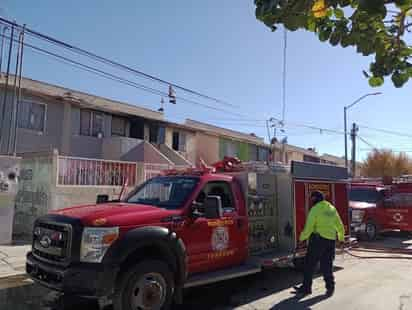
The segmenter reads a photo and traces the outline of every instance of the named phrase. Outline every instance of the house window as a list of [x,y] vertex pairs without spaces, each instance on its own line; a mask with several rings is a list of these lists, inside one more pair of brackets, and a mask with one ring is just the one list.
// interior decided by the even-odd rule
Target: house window
[[118,117],[113,116],[112,119],[111,132],[113,136],[126,136],[126,121],[124,118]]
[[156,125],[151,125],[149,128],[149,142],[151,143],[160,144],[164,144],[165,140],[165,129],[164,127],[160,127]]
[[20,112],[19,119],[19,128],[23,128],[43,132],[45,128],[46,105],[33,102],[29,101],[21,101],[19,107]]
[[104,128],[104,115],[103,113],[93,112],[92,115],[92,135],[96,137],[100,134],[103,136]]
[[269,150],[265,148],[258,148],[258,160],[261,161],[267,161],[269,157]]
[[238,148],[236,143],[232,141],[228,141],[226,145],[227,149],[226,150],[226,156],[231,157],[237,157],[238,155]]
[[90,136],[91,118],[91,111],[85,110],[81,110],[80,119],[80,134],[86,136]]
[[100,112],[91,111],[87,110],[81,110],[80,119],[80,134],[86,136],[93,136],[98,137],[100,133],[103,137],[104,127],[104,114]]
[[173,150],[184,152],[186,151],[186,134],[181,132],[173,132],[172,142],[172,146]]

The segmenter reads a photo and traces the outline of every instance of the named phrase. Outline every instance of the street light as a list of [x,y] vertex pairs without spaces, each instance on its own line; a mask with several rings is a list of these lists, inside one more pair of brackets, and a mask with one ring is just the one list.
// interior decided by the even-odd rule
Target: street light
[[347,139],[347,110],[351,108],[362,100],[366,98],[366,97],[379,95],[383,94],[381,92],[378,92],[374,93],[369,93],[362,96],[349,105],[344,107],[344,130],[345,150],[345,166],[347,170],[348,168],[348,158]]

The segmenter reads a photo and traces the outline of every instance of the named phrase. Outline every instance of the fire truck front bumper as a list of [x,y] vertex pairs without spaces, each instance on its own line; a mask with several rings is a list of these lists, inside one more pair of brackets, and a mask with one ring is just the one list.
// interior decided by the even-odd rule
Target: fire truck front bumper
[[115,281],[117,269],[112,266],[105,266],[98,264],[94,266],[90,264],[78,264],[74,266],[60,267],[43,262],[39,260],[30,252],[27,256],[26,271],[30,278],[41,285],[53,290],[86,297],[96,297],[109,296],[113,291],[113,284]]

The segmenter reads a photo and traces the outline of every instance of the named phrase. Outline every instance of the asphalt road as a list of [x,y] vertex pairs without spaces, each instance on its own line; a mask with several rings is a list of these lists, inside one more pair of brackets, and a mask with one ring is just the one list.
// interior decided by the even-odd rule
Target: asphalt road
[[[191,289],[185,293],[185,304],[175,308],[184,310],[189,309],[278,309],[282,310],[319,309],[332,310],[345,309],[386,310],[390,309],[403,310],[412,310],[412,256],[390,254],[370,252],[351,252],[358,256],[382,258],[356,258],[346,254],[337,258],[335,274],[337,283],[335,296],[328,298],[324,296],[324,285],[321,277],[317,277],[314,282],[313,294],[302,300],[297,300],[291,293],[291,288],[301,282],[301,275],[293,269],[281,269],[269,270],[260,274],[207,286]],[[22,279],[16,279],[0,285],[0,309],[15,310],[53,310],[58,309],[93,310],[98,308],[95,304],[72,299],[68,301],[45,289],[29,283],[21,287]],[[408,237],[392,235],[373,244],[408,248],[411,243]]]

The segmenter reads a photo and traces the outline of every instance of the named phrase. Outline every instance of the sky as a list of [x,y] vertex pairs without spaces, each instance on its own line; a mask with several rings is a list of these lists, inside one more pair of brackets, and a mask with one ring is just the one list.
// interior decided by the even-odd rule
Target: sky
[[[17,0],[0,0],[1,15],[37,31],[185,87],[228,102],[230,106],[193,96],[177,90],[177,95],[224,110],[219,111],[180,101],[175,105],[165,103],[165,115],[169,120],[180,121],[190,118],[268,138],[265,120],[271,117],[282,118],[283,29],[273,32],[255,18],[253,0],[164,1],[158,0],[145,1],[125,0],[120,1],[94,0],[85,1]],[[378,132],[369,128],[392,130],[408,134],[412,132],[411,111],[411,99],[412,81],[401,89],[396,89],[389,80],[380,88],[370,88],[362,73],[369,65],[371,58],[361,56],[352,48],[333,47],[318,40],[314,34],[303,31],[287,33],[286,107],[285,132],[289,143],[303,147],[315,147],[319,153],[327,153],[342,156],[344,152],[344,135],[295,126],[301,124],[343,131],[343,108],[364,94],[380,91],[382,95],[368,97],[349,111],[348,120],[360,124],[359,134],[367,143],[358,140],[358,159],[364,159],[372,146],[389,148],[412,153],[412,138]],[[83,71],[26,49],[23,74],[27,77],[158,110],[161,97]],[[34,39],[27,37],[27,42],[47,49],[151,87],[167,92],[167,86],[152,82],[92,61]]]

